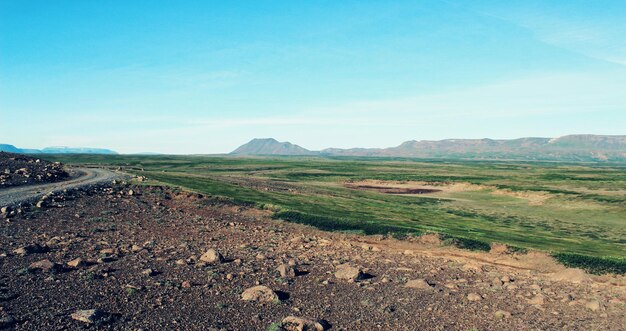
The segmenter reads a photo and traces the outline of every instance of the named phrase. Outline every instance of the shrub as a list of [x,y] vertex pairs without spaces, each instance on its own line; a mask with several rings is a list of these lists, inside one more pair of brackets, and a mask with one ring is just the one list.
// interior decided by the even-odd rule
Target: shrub
[[482,241],[478,240],[448,235],[443,235],[444,244],[448,245],[452,245],[459,248],[464,249],[475,251],[490,251],[491,245],[487,242]]
[[610,257],[598,257],[583,255],[572,253],[555,253],[551,255],[560,263],[568,267],[579,268],[583,269],[592,274],[604,274],[609,273],[622,274],[626,274],[626,258]]
[[281,211],[273,214],[273,219],[281,219],[289,222],[310,225],[322,230],[329,231],[342,231],[346,232],[361,231],[366,235],[385,234],[392,234],[396,236],[403,235],[412,234],[416,235],[420,233],[418,230],[376,222],[369,222],[360,220],[341,218],[335,218],[306,214],[294,211]]

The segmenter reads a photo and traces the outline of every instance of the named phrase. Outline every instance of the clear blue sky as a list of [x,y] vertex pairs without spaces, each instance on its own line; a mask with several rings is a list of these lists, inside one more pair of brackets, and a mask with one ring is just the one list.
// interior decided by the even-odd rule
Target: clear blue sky
[[31,148],[62,145],[112,148],[120,152],[214,153],[227,152],[254,137],[273,137],[314,149],[329,147],[391,147],[409,139],[549,137],[575,133],[626,134],[626,1],[606,1],[232,1],[52,1],[0,0],[0,142]]

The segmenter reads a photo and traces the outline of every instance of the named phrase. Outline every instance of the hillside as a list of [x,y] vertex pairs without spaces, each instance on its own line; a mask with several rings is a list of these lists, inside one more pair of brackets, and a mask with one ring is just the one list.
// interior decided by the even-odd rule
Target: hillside
[[483,139],[448,139],[435,141],[425,140],[418,141],[414,140],[405,142],[395,147],[379,149],[375,148],[370,149],[366,148],[338,149],[334,148],[326,149],[321,151],[321,155],[342,156],[371,156],[404,157],[443,158],[481,159],[545,160],[558,161],[626,161],[626,136],[586,135],[570,135],[557,138],[540,138],[534,137],[505,140]]
[[229,154],[238,155],[315,155],[316,153],[289,142],[280,142],[272,138],[268,138],[264,139],[253,139],[249,142],[241,146]]

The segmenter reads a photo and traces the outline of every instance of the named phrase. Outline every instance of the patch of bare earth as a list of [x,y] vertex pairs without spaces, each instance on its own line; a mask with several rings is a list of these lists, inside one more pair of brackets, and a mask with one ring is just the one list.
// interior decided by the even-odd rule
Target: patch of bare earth
[[[121,330],[264,330],[281,325],[287,330],[305,329],[316,330],[623,330],[626,321],[623,277],[591,277],[578,271],[559,267],[547,257],[511,255],[497,249],[490,253],[474,253],[443,247],[433,236],[404,241],[375,236],[369,237],[323,232],[304,226],[271,220],[268,212],[228,204],[212,198],[155,187],[134,187],[117,186],[72,193],[66,197],[62,208],[25,207],[22,215],[2,222],[0,229],[0,318],[3,327],[19,330],[45,330],[90,328]],[[548,267],[536,266],[538,261]]]
[[482,185],[460,182],[433,182],[411,181],[395,181],[373,180],[365,180],[356,182],[351,181],[344,184],[348,188],[363,190],[371,190],[389,194],[413,194],[452,193],[474,191],[488,190],[491,194],[508,196],[527,200],[530,205],[543,205],[546,200],[550,198],[550,194],[547,192],[514,191],[503,189],[498,189],[494,186]]

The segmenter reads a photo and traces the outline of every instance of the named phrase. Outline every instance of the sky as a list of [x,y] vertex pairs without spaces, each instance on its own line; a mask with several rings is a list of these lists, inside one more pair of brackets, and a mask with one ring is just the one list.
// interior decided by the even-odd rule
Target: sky
[[226,153],[253,138],[272,137],[311,149],[396,146],[404,141],[455,138],[480,138],[555,137],[570,134],[626,134],[626,1],[475,0],[417,1],[127,1],[63,1],[0,0],[0,142],[27,148],[61,146],[110,148],[122,153],[156,152],[178,154]]

